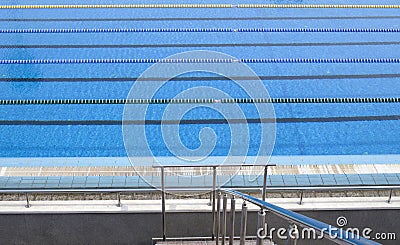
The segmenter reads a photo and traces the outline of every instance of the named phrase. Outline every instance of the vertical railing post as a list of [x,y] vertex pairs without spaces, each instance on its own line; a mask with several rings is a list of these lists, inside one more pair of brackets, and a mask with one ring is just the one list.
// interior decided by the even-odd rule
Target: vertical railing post
[[220,244],[219,243],[220,231],[220,222],[221,224],[220,215],[221,198],[221,194],[222,193],[218,192],[217,197],[217,212],[216,229],[216,245]]
[[231,216],[231,225],[230,230],[229,245],[233,245],[234,239],[235,222],[235,200],[234,196],[232,196],[231,201],[231,210],[230,208]]
[[26,203],[25,207],[28,208],[32,207],[31,206],[29,201],[29,197],[28,193],[25,193],[26,199]]
[[224,245],[225,245],[226,239],[226,233],[227,217],[227,196],[225,193],[223,196],[223,212],[222,235],[222,240],[221,244]]
[[[262,207],[258,213],[258,222],[256,234],[257,238],[256,239],[256,245],[261,245],[263,244],[263,240],[266,236],[265,223],[265,218],[266,214],[263,209]],[[261,231],[263,232],[260,232]]]
[[266,197],[266,192],[267,182],[268,166],[267,164],[264,168],[263,184],[262,196],[262,200],[265,201]]
[[242,205],[241,223],[240,238],[240,245],[245,245],[246,235],[247,217],[247,206],[245,200]]
[[301,205],[302,205],[303,197],[303,189],[300,194],[300,199],[298,204]]
[[[263,208],[261,208],[258,214],[258,224],[256,234],[257,238],[256,239],[256,245],[262,245],[263,243],[263,238],[259,236],[259,230],[261,230],[263,231],[263,235],[265,235],[267,231],[264,230],[264,228],[266,220],[266,213]],[[264,168],[263,183],[262,196],[262,200],[265,201],[266,199],[267,178],[268,174],[268,163]]]
[[389,203],[391,203],[392,193],[393,189],[390,189],[389,197],[387,201]]
[[121,201],[120,192],[117,192],[117,201],[118,199],[117,207],[121,207]]
[[215,238],[216,226],[216,220],[215,215],[216,215],[215,211],[216,199],[216,168],[214,165],[213,170],[213,178],[212,201],[212,240],[216,239]]
[[164,167],[161,167],[161,179],[162,203],[162,227],[163,233],[162,238],[163,236],[163,241],[167,240],[166,239],[166,217],[165,198],[165,178]]

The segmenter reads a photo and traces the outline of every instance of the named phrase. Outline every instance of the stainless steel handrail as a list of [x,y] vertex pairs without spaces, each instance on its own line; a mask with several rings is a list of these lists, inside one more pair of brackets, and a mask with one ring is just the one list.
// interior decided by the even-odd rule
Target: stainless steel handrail
[[338,244],[373,245],[378,245],[379,243],[366,239],[360,236],[354,234],[342,229],[337,228],[317,220],[308,217],[292,211],[285,209],[270,203],[259,199],[254,197],[234,190],[226,189],[220,190],[226,193],[243,199],[244,200],[254,204],[269,211],[274,214],[279,216],[288,221],[292,223],[295,223],[303,227],[314,229],[318,233],[322,233],[324,237]]
[[[267,187],[268,192],[269,191],[304,191],[308,190],[313,191],[322,190],[320,191],[337,190],[374,190],[395,189],[400,189],[400,185],[359,185],[337,186],[310,186],[288,187],[283,186],[281,187]],[[258,188],[259,191],[262,191],[262,189]],[[235,189],[237,188],[232,188]]]

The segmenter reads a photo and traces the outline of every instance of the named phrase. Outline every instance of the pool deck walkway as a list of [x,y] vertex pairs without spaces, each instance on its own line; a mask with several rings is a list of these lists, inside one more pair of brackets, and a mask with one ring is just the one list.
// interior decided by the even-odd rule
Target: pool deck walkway
[[[268,162],[280,165],[307,165],[356,164],[400,164],[400,154],[372,155],[365,154],[363,155],[315,155],[281,156],[271,156]],[[76,167],[81,166],[91,167],[89,166],[133,166],[127,157],[39,157],[25,158],[0,158],[0,167],[37,167],[74,166]],[[140,163],[140,166],[153,166],[158,162],[161,164],[175,164],[179,165],[183,163],[187,165],[187,162],[179,162],[176,157],[160,157],[156,158],[150,157],[132,157],[131,161]],[[208,157],[206,160],[195,163],[199,165],[206,164],[224,163],[225,157],[217,156],[215,157]],[[243,163],[243,157],[238,157],[236,162],[234,157],[232,163],[240,165]],[[254,161],[254,157],[247,157],[243,164],[250,164]]]

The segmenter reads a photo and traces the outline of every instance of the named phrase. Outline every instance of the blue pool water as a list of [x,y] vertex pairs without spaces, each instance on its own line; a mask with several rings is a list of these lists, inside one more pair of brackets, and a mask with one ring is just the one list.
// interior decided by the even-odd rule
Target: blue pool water
[[[0,34],[0,59],[72,59],[95,58],[163,58],[183,51],[206,50],[218,51],[240,58],[400,58],[400,33],[173,33],[96,33],[74,34]],[[0,10],[0,29],[61,28],[400,28],[400,17],[396,9],[174,9],[47,9],[21,10]],[[400,116],[400,104],[274,104],[276,118],[300,118],[361,117],[374,116],[378,118],[358,121],[346,120],[338,122],[277,122],[276,140],[273,155],[327,155],[400,154],[400,122],[399,117],[388,120],[379,119],[380,116]],[[101,99],[126,98],[136,78],[152,64],[58,64],[54,65],[0,65],[0,99],[77,99],[88,98]],[[400,97],[400,64],[248,64],[262,80],[272,98],[296,97]],[[115,157],[126,156],[121,125],[0,125],[0,157]],[[0,106],[1,121],[110,120],[122,120],[124,105],[21,105],[17,106]],[[245,97],[243,92],[234,87],[231,82],[211,77],[207,80],[197,79],[169,81],[156,98],[169,98],[186,89],[199,86],[216,87],[237,98]],[[184,144],[193,150],[199,146],[198,133],[202,127],[212,127],[219,137],[212,155],[219,156],[227,154],[230,140],[227,125],[215,124],[181,125],[180,132]],[[149,143],[155,154],[161,156],[171,156],[160,137],[160,125],[147,126]],[[210,110],[198,109],[187,115],[185,119],[209,119],[222,117]],[[251,142],[249,155],[257,154],[259,142],[259,125],[251,123]],[[164,105],[151,105],[146,119],[161,119]],[[311,1],[247,1],[244,3],[327,3],[315,0]],[[241,105],[247,118],[258,118],[253,105]],[[398,4],[393,0],[355,1],[364,4]],[[84,2],[64,0],[56,4],[88,4]],[[33,4],[27,1],[7,1],[1,4]],[[347,0],[337,0],[328,4],[349,4]],[[102,1],[97,3],[127,3],[132,1]],[[182,77],[202,76],[205,74],[187,74]],[[201,3],[231,3],[220,0]],[[55,4],[45,0],[34,4]],[[43,80],[31,82],[30,78],[39,78]],[[161,0],[150,3],[166,3]]]

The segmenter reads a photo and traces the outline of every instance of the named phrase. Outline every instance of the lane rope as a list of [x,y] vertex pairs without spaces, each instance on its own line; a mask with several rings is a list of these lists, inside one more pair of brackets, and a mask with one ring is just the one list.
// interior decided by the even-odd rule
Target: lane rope
[[273,103],[277,104],[284,103],[353,103],[400,103],[400,97],[388,97],[386,98],[236,98],[214,99],[62,99],[18,100],[0,100],[0,105],[46,105],[91,104],[201,104],[224,103]]
[[246,32],[274,33],[319,33],[323,32],[330,33],[400,33],[400,28],[84,28],[74,29],[70,29],[0,29],[0,33],[159,33],[157,32],[164,33],[175,32],[179,33],[186,32],[203,32],[207,33],[222,32],[220,33],[226,32],[241,33]]
[[196,8],[266,8],[285,8],[308,9],[312,8],[333,9],[399,9],[400,5],[380,4],[84,4],[74,5],[69,4],[65,5],[0,5],[0,9],[83,9],[126,8]]
[[344,63],[346,64],[351,63],[355,64],[360,63],[360,64],[367,63],[400,63],[400,58],[259,58],[237,59],[123,59],[125,58],[120,59],[116,58],[117,59],[40,59],[24,60],[18,59],[4,60],[0,60],[0,64],[71,64],[103,64],[126,63],[283,63],[302,64],[325,63]]

